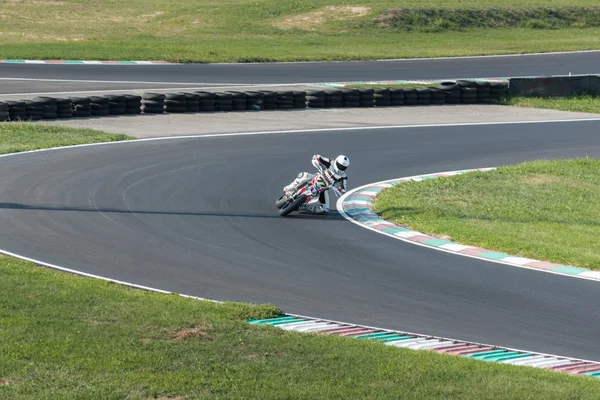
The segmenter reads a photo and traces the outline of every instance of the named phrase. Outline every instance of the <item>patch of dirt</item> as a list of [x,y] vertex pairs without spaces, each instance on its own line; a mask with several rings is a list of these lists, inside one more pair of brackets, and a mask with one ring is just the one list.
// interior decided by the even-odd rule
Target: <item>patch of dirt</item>
[[180,341],[193,338],[202,337],[207,336],[206,327],[199,325],[201,326],[196,326],[192,328],[185,328],[168,332],[170,333],[170,337],[169,341]]
[[66,37],[51,35],[26,34],[22,34],[23,38],[30,39],[46,41],[72,42],[83,41],[86,39],[82,37]]
[[146,21],[153,19],[158,16],[163,15],[166,13],[163,11],[158,11],[153,13],[148,14],[144,14],[139,16],[138,19]]
[[17,383],[17,379],[6,377],[0,377],[0,386],[8,386]]
[[256,353],[248,354],[241,357],[248,360],[253,360],[267,358],[273,358],[280,359],[284,357],[285,357],[285,353],[277,351],[271,354],[258,354]]
[[529,184],[535,185],[538,184],[548,184],[557,183],[563,181],[561,178],[555,176],[538,174],[539,175],[533,175],[525,177],[523,180],[524,183]]
[[95,326],[105,326],[114,325],[116,321],[102,321],[92,320],[88,320],[87,323],[88,325]]
[[326,22],[347,20],[360,17],[365,15],[372,9],[368,7],[358,6],[328,6],[308,13],[300,14],[285,18],[274,23],[273,26],[277,28],[286,29],[318,30],[319,26]]
[[40,5],[45,6],[43,5],[54,6],[63,6],[67,4],[63,1],[46,1],[40,0],[36,1],[24,0],[8,0],[8,3],[19,4],[23,3],[27,3],[27,5]]

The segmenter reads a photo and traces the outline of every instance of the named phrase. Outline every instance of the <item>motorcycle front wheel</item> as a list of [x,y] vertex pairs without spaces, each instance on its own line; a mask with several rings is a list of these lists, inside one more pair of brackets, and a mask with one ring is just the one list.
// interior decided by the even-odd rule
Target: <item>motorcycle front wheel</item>
[[296,210],[306,201],[307,197],[306,195],[302,195],[299,197],[291,203],[284,207],[279,210],[280,217],[281,216],[285,216]]
[[276,200],[275,204],[278,209],[281,209],[288,201],[289,200],[287,196],[284,194],[277,200]]

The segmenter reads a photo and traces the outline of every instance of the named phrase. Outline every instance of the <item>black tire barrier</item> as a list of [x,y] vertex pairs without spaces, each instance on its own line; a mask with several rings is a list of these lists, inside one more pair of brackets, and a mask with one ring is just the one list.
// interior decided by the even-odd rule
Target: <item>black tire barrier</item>
[[264,108],[263,104],[265,96],[263,92],[255,91],[245,91],[246,97],[246,109],[256,111],[263,110]]
[[445,104],[445,91],[439,88],[435,87],[431,87],[429,88],[430,92],[430,103],[434,105],[441,105]]
[[218,111],[231,111],[232,109],[232,96],[230,93],[222,92],[218,92],[214,94],[216,95],[215,99],[215,110]]
[[264,109],[269,110],[277,109],[277,93],[273,91],[261,91],[264,95],[263,104]]
[[390,89],[388,88],[378,88],[374,90],[374,102],[376,107],[386,107],[391,105],[391,96]]
[[25,102],[25,106],[27,115],[27,118],[33,121],[38,120],[42,120],[44,112],[44,106],[42,102],[34,100],[22,100]]
[[343,94],[344,93],[339,90],[324,90],[325,94],[324,107],[327,108],[339,108],[343,107]]
[[27,119],[26,103],[23,101],[7,101],[6,103],[9,109],[9,119],[12,121],[23,121]]
[[200,97],[198,94],[194,93],[185,93],[186,99],[187,99],[186,106],[186,112],[193,113],[199,112],[200,110]]
[[491,103],[494,99],[508,94],[508,84],[504,82],[495,82],[458,80],[441,82],[436,86],[421,88],[350,88],[302,91],[255,91],[239,92],[235,91],[219,92],[198,91],[191,93],[144,93],[140,95],[120,95],[110,94],[101,96],[58,98],[42,96],[29,100],[0,102],[0,121],[11,120],[31,120],[147,113],[152,114],[168,112],[173,113],[187,113],[242,110],[360,107],[379,107],[420,105]]
[[212,92],[198,91],[193,93],[196,94],[200,97],[200,104],[199,108],[200,112],[214,112],[216,108],[215,103],[216,95]]
[[459,90],[459,85],[454,81],[443,81],[438,84],[437,88],[441,89],[445,91],[452,91]]
[[187,106],[187,96],[183,93],[166,93],[164,103],[164,111],[167,113],[185,113]]
[[170,112],[181,112],[180,109],[186,110],[187,106],[187,99],[181,100],[168,100],[168,99],[164,101],[164,106],[165,112],[169,113]]
[[293,91],[293,108],[306,108],[306,92],[304,91]]
[[247,108],[247,97],[245,92],[231,91],[230,91],[226,93],[230,93],[232,97],[232,110],[246,110]]
[[366,88],[363,88],[359,89],[359,107],[374,107],[375,104],[374,99],[374,89]]
[[306,103],[308,108],[324,108],[325,106],[325,100],[327,95],[326,95],[325,91],[306,91]]
[[143,93],[141,101],[141,109],[144,114],[159,114],[164,113],[166,95],[161,93]]
[[475,81],[463,80],[457,80],[456,82],[458,86],[462,88],[465,87],[477,88],[477,84]]
[[152,105],[146,106],[144,103],[141,108],[142,112],[146,114],[160,114],[164,113],[164,107],[150,106]]
[[[42,119],[54,119],[58,118],[57,111],[58,113],[57,100],[58,99],[50,97],[41,96],[39,97],[34,97],[33,101],[39,102],[41,105],[43,110],[42,115]],[[37,114],[36,117],[37,119]]]
[[141,107],[134,107],[130,108],[125,108],[125,115],[135,115],[143,113]]
[[417,105],[418,103],[418,96],[417,89],[413,88],[408,88],[404,90],[404,104],[407,105]]
[[166,99],[164,98],[166,98],[164,94],[158,93],[143,93],[142,96],[142,102],[145,100],[161,101]]
[[10,121],[8,120],[10,119],[9,112],[9,105],[4,102],[0,102],[0,122]]

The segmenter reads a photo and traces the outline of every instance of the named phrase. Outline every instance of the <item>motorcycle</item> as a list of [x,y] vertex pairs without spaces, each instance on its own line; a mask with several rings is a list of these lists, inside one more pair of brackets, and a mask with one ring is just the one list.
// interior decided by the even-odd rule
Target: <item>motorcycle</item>
[[[331,170],[323,168],[319,168],[319,172],[311,179],[306,179],[298,184],[294,189],[283,193],[284,194],[274,203],[279,210],[279,216],[286,216],[291,213],[300,209],[303,205],[307,204],[312,200],[320,196],[321,193],[331,188],[335,184],[336,179]],[[337,197],[342,196],[337,190],[333,190]]]

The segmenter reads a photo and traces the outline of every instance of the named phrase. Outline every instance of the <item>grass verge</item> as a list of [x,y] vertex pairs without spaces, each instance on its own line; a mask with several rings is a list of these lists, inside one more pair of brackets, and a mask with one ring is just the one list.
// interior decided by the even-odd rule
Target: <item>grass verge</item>
[[600,95],[596,94],[586,94],[584,95],[575,95],[567,97],[550,98],[546,97],[530,97],[518,96],[502,98],[497,101],[497,104],[533,108],[552,109],[564,111],[595,113],[600,113]]
[[520,256],[593,269],[600,269],[597,233],[600,225],[600,205],[597,200],[600,196],[600,160],[586,159],[529,162],[514,166],[505,166],[489,172],[479,172],[418,182],[406,182],[385,190],[375,199],[374,210],[385,218],[421,231],[437,235],[464,244],[472,245]]
[[152,0],[125,3],[117,0],[96,1],[66,0],[6,1],[2,3],[0,46],[0,59],[71,59],[156,60],[204,62],[240,62],[322,60],[340,60],[456,56],[598,49],[600,45],[600,0],[438,0],[435,8],[423,7],[423,0],[362,0],[351,5],[344,0],[296,0],[290,1],[268,0]]
[[37,125],[26,123],[0,123],[0,154],[11,153],[55,147],[82,144],[117,141],[135,139],[135,138],[122,134],[111,134],[90,129],[82,129]]
[[382,344],[345,338],[286,332],[277,328],[252,326],[245,322],[248,317],[261,318],[275,316],[280,310],[268,305],[257,306],[234,303],[220,304],[126,288],[112,283],[75,276],[35,266],[27,262],[0,256],[0,399],[55,399],[78,398],[127,399],[249,399],[334,399],[338,398],[421,399],[435,398],[470,399],[478,398],[495,399],[533,398],[538,399],[597,399],[600,395],[600,381],[592,378],[571,376],[530,368],[480,362],[463,358],[394,348]]

